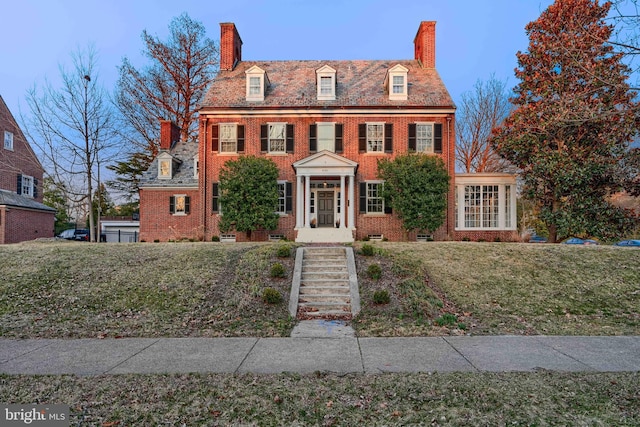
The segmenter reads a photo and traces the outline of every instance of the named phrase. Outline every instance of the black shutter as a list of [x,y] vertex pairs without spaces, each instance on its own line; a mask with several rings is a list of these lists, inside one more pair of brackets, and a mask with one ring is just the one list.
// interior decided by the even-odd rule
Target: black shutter
[[170,214],[174,214],[175,212],[175,198],[174,196],[170,196],[169,201]]
[[392,208],[385,203],[384,209],[384,213],[387,214],[392,214]]
[[217,183],[213,183],[212,198],[212,212],[215,213],[219,212],[219,184]]
[[33,197],[34,199],[38,197],[38,192],[37,188],[38,184],[38,180],[35,178],[33,178]]
[[359,210],[362,214],[367,212],[367,208],[366,187],[366,182],[361,182],[359,185]]
[[260,141],[261,145],[260,146],[261,152],[268,152],[268,125],[264,124],[266,125],[261,125],[260,134]]
[[241,153],[245,151],[245,129],[244,125],[238,125],[237,128],[237,152]]
[[23,175],[19,174],[17,176],[17,189],[16,191],[18,195],[21,195],[22,193],[22,176]]
[[343,124],[336,124],[335,127],[335,152],[338,153],[342,153],[343,151]]
[[442,124],[435,124],[434,127],[434,152],[437,153],[442,153]]
[[290,182],[286,182],[285,185],[285,209],[286,213],[291,213],[292,211],[292,183]]
[[416,124],[409,124],[408,127],[408,151],[411,152],[416,152]]
[[359,124],[358,127],[359,152],[366,152],[367,150],[367,138],[366,134],[367,134],[366,124]]
[[384,152],[387,153],[392,153],[393,151],[393,124],[389,123],[384,125]]
[[211,130],[212,151],[219,151],[219,126],[217,125],[212,125]]
[[286,152],[289,153],[293,153],[294,151],[294,125],[292,124],[287,124],[286,127]]
[[190,212],[190,196],[186,196],[184,197],[185,201],[185,205],[184,210],[185,214],[189,214]]
[[311,124],[309,128],[309,151],[312,152],[316,152],[317,150],[317,125],[315,124]]

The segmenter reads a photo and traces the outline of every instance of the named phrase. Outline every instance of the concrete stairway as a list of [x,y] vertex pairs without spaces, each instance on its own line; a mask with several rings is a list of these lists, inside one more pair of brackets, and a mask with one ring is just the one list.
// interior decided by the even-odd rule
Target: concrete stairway
[[337,319],[348,320],[359,311],[360,307],[353,251],[351,247],[304,247],[297,250],[293,284],[289,309],[292,316],[302,319]]

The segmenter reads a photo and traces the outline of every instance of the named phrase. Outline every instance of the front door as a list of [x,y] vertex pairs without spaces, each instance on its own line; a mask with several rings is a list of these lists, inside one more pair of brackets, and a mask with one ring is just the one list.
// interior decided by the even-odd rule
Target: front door
[[330,191],[318,191],[317,195],[318,209],[318,227],[334,227],[334,192]]

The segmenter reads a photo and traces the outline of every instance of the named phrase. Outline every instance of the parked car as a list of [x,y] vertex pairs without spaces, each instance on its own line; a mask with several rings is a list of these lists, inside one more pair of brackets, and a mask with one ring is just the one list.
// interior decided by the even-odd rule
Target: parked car
[[529,243],[545,243],[548,241],[546,237],[537,235],[535,235],[535,234],[531,236],[529,240]]
[[633,240],[626,240],[620,241],[614,244],[614,246],[629,247],[640,247],[640,240],[636,240],[632,239]]
[[578,245],[598,245],[598,242],[594,240],[590,239],[581,239],[576,237],[572,237],[572,238],[567,239],[562,242],[563,244]]
[[89,229],[67,229],[60,233],[57,237],[68,240],[89,241]]

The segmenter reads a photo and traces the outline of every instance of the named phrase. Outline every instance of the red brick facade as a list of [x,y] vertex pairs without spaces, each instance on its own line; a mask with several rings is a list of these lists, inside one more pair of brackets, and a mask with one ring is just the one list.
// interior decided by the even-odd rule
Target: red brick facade
[[[390,61],[372,60],[344,61],[242,61],[242,42],[234,23],[221,23],[220,71],[212,83],[199,111],[199,138],[197,143],[181,141],[171,149],[167,124],[162,124],[161,156],[171,155],[175,162],[176,175],[166,180],[161,179],[157,161],[148,172],[140,190],[141,213],[141,240],[213,239],[222,235],[218,227],[220,214],[214,207],[214,194],[224,162],[244,155],[265,156],[279,166],[279,179],[288,199],[286,212],[282,212],[277,230],[251,233],[251,240],[266,240],[273,234],[301,241],[313,235],[316,218],[326,228],[336,227],[349,239],[364,239],[371,236],[380,236],[392,241],[417,240],[417,233],[405,233],[397,215],[374,204],[378,159],[389,159],[416,150],[416,126],[420,126],[423,141],[427,140],[425,152],[442,157],[451,178],[446,219],[444,225],[427,237],[437,240],[460,239],[471,234],[484,235],[477,230],[456,231],[455,140],[455,105],[435,68],[435,21],[421,22],[414,41],[415,56],[412,60]],[[169,198],[176,194],[188,194],[191,201],[189,215],[177,215],[170,211]],[[286,129],[286,148],[270,148],[269,129]],[[371,148],[365,132],[368,125],[375,125],[384,130],[384,140]],[[332,128],[328,146],[325,132],[322,147],[327,151],[318,150],[318,130],[323,123],[334,123],[335,127],[321,127],[326,132]],[[189,166],[197,151],[197,181],[189,182]],[[246,233],[234,232],[237,241],[248,240]],[[222,131],[224,127],[227,146],[222,149]],[[372,199],[374,207],[367,213]],[[363,189],[372,188],[370,195]]]
[[[44,170],[11,113],[0,96],[0,244],[7,243],[13,243],[40,238],[53,237],[54,231],[54,211],[42,205],[43,197],[43,180]],[[30,183],[27,187],[27,192],[23,195],[22,183],[22,177]]]

